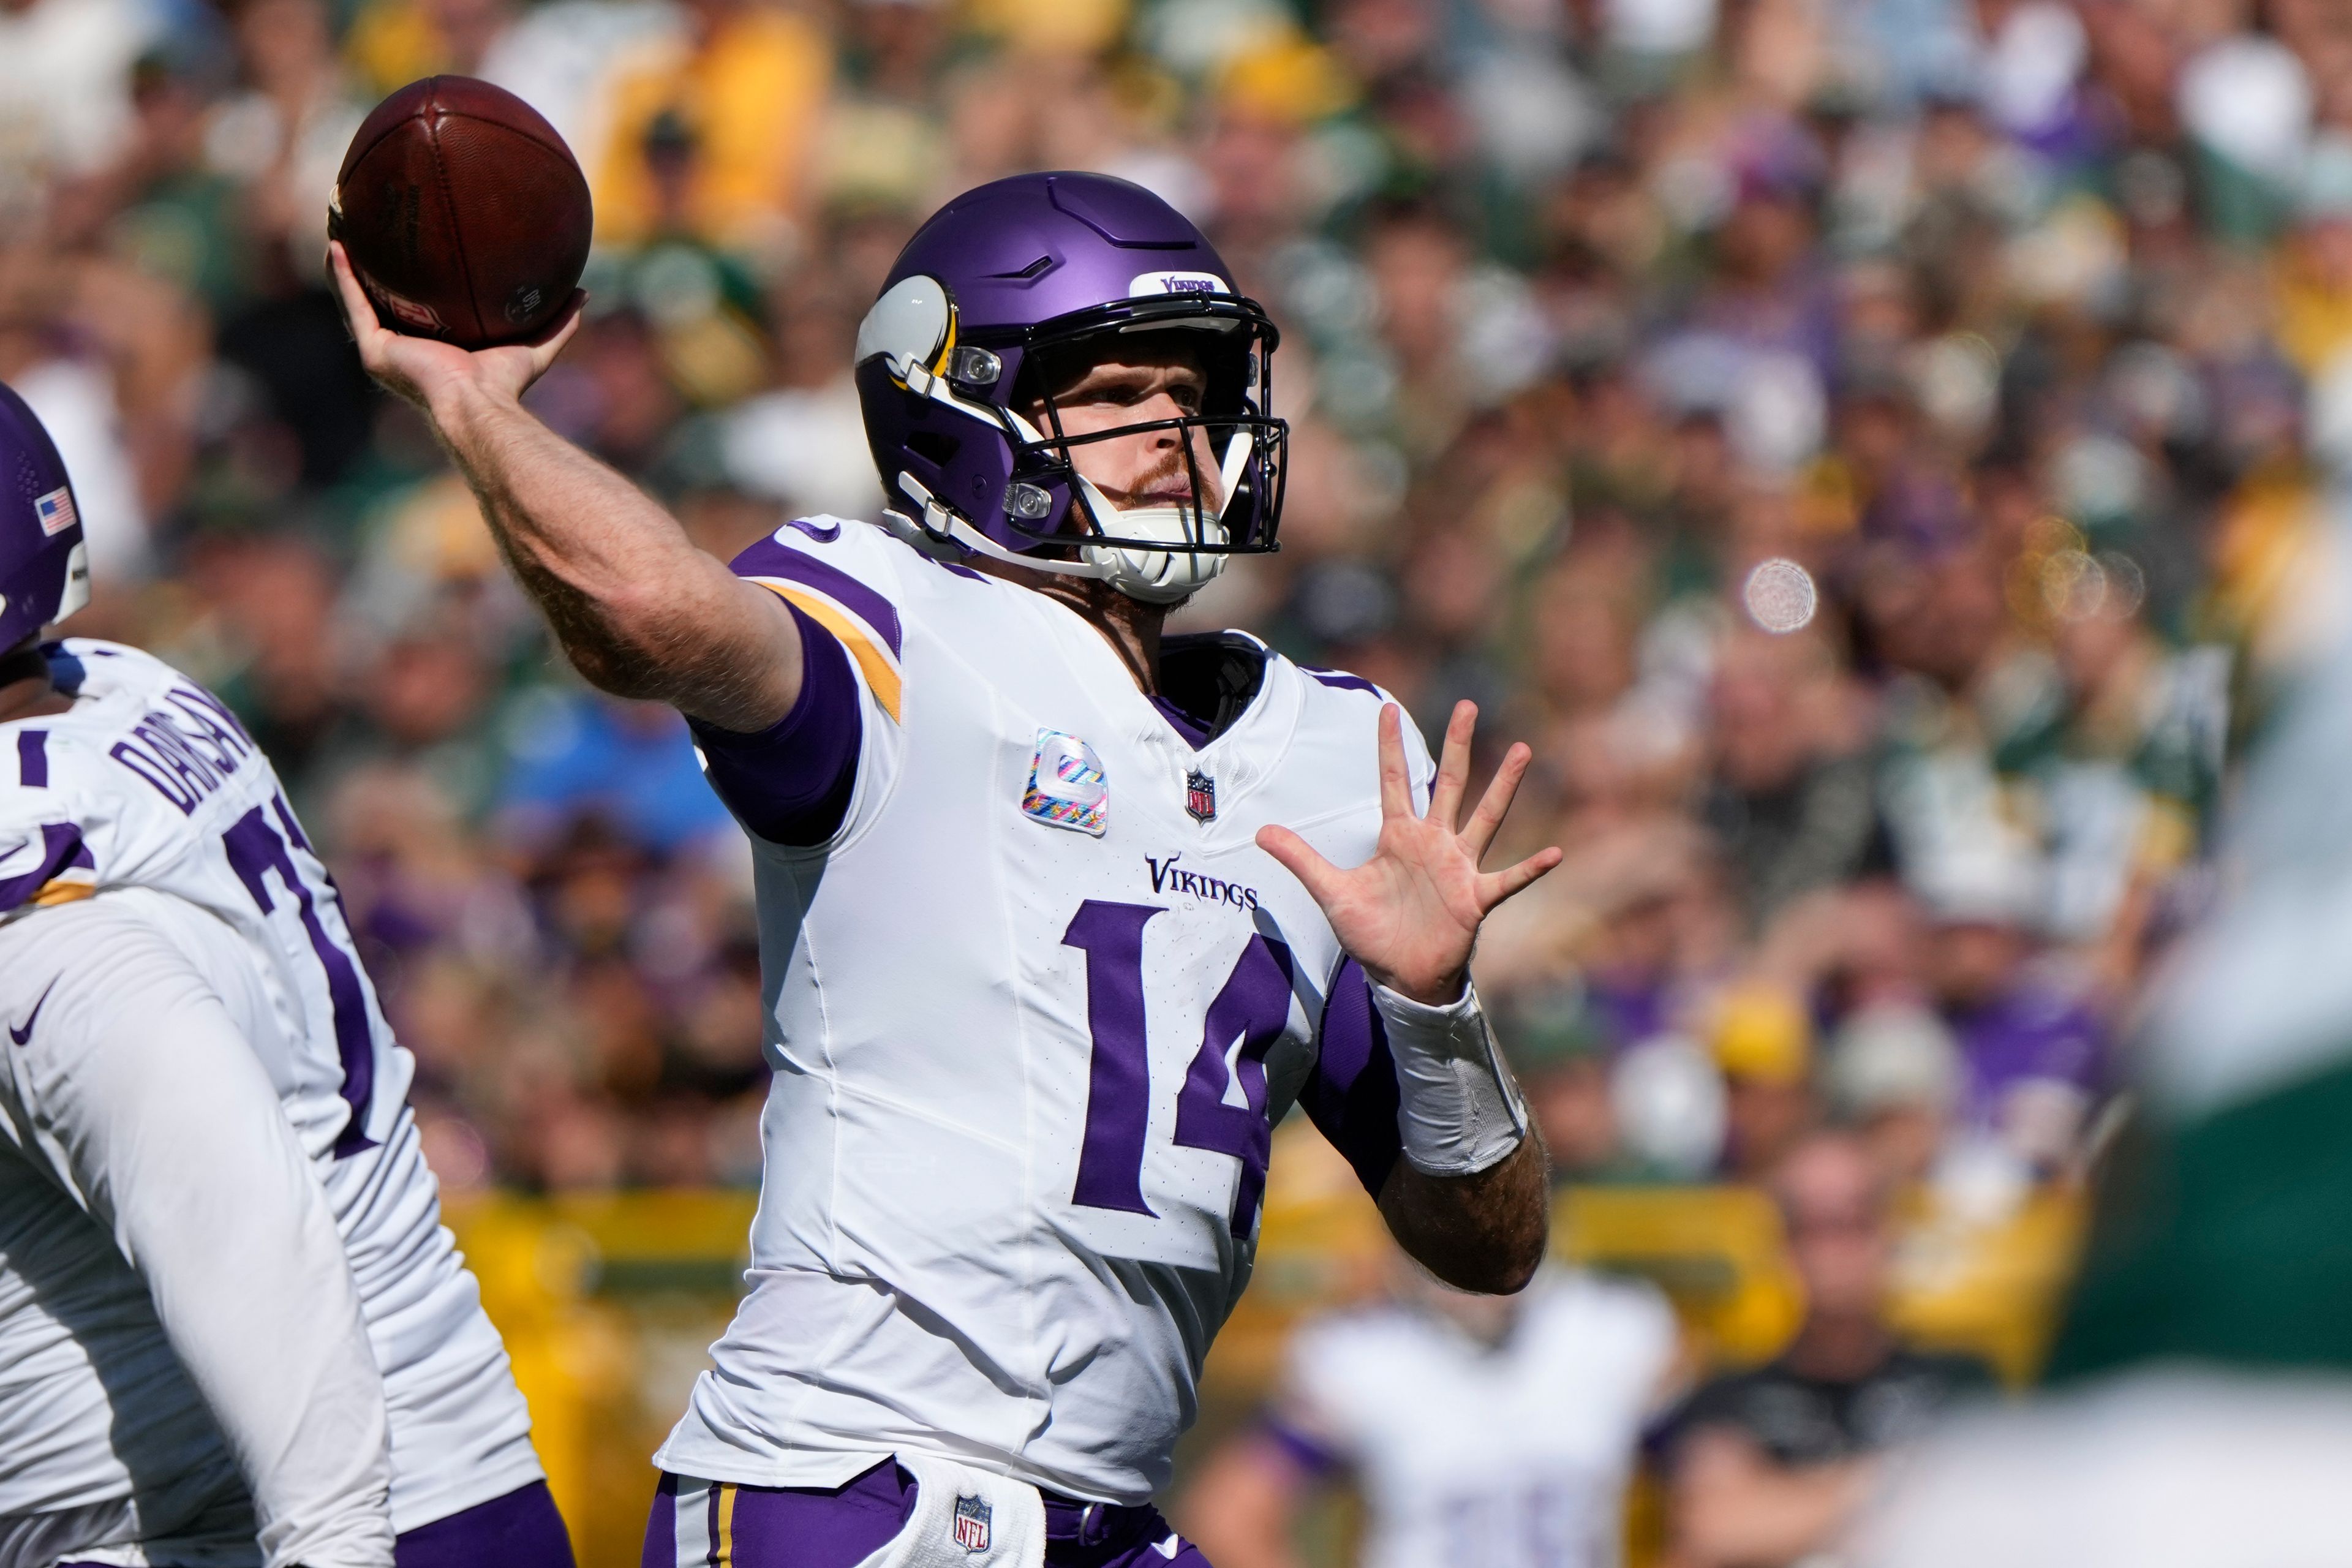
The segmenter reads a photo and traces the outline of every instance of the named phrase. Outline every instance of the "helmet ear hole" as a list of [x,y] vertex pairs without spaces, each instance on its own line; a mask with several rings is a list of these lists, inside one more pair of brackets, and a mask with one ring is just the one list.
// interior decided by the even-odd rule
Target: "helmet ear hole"
[[917,430],[908,434],[905,440],[908,449],[915,455],[943,469],[961,449],[961,444],[957,438],[938,430]]

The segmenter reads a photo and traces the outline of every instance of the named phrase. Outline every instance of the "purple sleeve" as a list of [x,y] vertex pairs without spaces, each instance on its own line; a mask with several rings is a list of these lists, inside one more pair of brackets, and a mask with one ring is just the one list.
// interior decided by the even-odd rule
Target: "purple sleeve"
[[[740,552],[730,563],[730,571],[747,579],[777,579],[824,595],[872,630],[887,647],[894,658],[904,656],[904,628],[896,605],[871,584],[807,550],[782,543],[780,534],[759,542]],[[839,537],[838,526],[822,529],[804,520],[788,525],[824,546]]]
[[1353,960],[1344,961],[1334,979],[1323,1014],[1317,1062],[1298,1101],[1328,1142],[1347,1159],[1365,1188],[1376,1198],[1402,1152],[1397,1078],[1388,1042],[1363,973]]
[[63,823],[41,824],[37,846],[29,838],[0,857],[0,913],[9,912],[33,901],[47,885],[67,871],[93,871],[95,863],[76,826]]
[[838,831],[847,815],[860,751],[862,730],[859,693],[846,652],[836,638],[795,605],[785,605],[801,635],[803,679],[795,703],[781,721],[764,731],[746,735],[690,720],[712,787],[750,832],[771,842],[800,847],[820,844]]

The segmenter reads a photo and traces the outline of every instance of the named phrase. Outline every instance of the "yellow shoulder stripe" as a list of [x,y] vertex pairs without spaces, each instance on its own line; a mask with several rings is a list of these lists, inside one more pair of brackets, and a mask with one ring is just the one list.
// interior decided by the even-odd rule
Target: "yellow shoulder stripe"
[[895,661],[861,623],[827,598],[794,584],[766,577],[750,578],[803,611],[839,639],[857,665],[881,708],[895,721],[900,721],[902,697],[901,676]]
[[45,908],[89,899],[94,896],[97,888],[89,882],[52,879],[37,889],[29,901],[34,908]]

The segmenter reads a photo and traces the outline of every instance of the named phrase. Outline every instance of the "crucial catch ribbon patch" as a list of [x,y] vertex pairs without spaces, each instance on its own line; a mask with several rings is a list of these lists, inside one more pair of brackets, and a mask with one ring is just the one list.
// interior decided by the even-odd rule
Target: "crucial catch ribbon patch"
[[1106,831],[1108,804],[1107,774],[1099,759],[1089,744],[1073,734],[1041,728],[1022,805],[1023,812],[1036,821],[1100,837]]

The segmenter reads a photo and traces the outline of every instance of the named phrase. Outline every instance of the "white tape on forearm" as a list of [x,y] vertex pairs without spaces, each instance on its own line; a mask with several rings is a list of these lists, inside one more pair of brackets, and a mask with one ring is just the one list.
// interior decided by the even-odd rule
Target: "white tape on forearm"
[[1471,986],[1456,1003],[1441,1008],[1423,1005],[1374,984],[1370,993],[1384,1025],[1400,1086],[1399,1120],[1404,1155],[1415,1168],[1430,1175],[1469,1175],[1492,1167],[1515,1151],[1528,1133],[1528,1113]]

